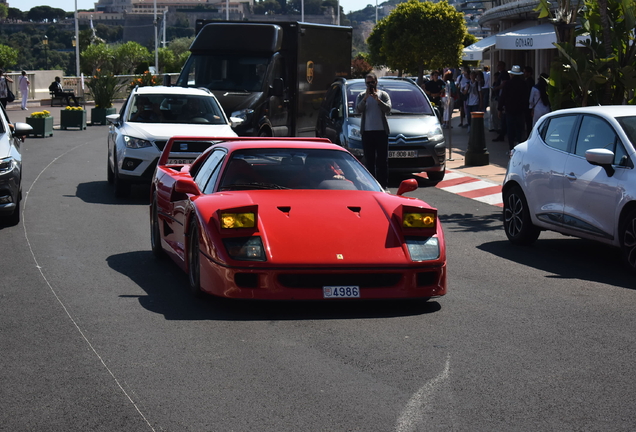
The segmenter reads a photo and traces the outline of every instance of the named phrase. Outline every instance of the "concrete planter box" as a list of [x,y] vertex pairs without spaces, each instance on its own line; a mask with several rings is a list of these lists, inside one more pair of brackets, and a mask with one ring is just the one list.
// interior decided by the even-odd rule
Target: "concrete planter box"
[[36,118],[26,117],[26,123],[30,125],[34,130],[28,135],[35,136],[43,136],[41,137],[53,136],[53,116],[41,118]]
[[65,130],[70,127],[76,127],[81,130],[85,130],[87,126],[86,114],[86,110],[61,110],[61,120],[60,127]]
[[116,110],[115,106],[110,108],[91,108],[91,125],[106,125],[107,123],[106,116],[112,114],[116,114]]

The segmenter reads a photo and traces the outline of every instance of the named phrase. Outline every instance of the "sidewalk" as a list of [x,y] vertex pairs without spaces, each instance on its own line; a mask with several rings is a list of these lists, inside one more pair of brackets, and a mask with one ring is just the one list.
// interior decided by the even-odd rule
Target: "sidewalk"
[[450,129],[444,129],[445,136],[448,149],[447,154],[447,170],[459,171],[474,176],[499,184],[503,183],[509,159],[508,152],[509,150],[507,141],[501,142],[495,142],[491,141],[498,135],[494,132],[488,132],[488,120],[486,117],[484,126],[485,134],[485,144],[489,154],[489,165],[481,166],[465,166],[465,154],[468,147],[469,135],[468,128],[459,128],[460,116],[458,109],[453,113],[451,123],[453,127]]

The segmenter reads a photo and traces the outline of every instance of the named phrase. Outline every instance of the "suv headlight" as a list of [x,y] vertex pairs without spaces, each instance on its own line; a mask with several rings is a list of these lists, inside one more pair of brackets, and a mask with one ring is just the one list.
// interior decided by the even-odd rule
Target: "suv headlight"
[[360,141],[362,138],[359,126],[349,125],[348,126],[348,137],[350,140],[352,139]]
[[124,141],[127,148],[138,149],[148,147],[152,147],[152,143],[150,141],[142,139],[129,136],[124,136]]
[[16,160],[12,157],[8,157],[6,158],[0,159],[0,174],[5,174],[10,172],[15,168],[17,164]]

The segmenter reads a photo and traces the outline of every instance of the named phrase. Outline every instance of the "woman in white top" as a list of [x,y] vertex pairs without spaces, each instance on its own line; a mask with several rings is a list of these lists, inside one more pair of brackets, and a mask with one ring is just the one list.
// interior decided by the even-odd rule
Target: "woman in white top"
[[548,77],[546,73],[542,73],[536,85],[532,87],[529,99],[529,107],[531,111],[532,119],[532,125],[534,126],[540,117],[551,111],[549,100],[547,93],[547,81]]
[[471,124],[471,112],[479,111],[481,104],[481,86],[477,78],[477,72],[473,71],[470,74],[470,81],[464,86],[463,93],[468,96],[466,102],[467,108],[466,118],[468,123],[469,128]]

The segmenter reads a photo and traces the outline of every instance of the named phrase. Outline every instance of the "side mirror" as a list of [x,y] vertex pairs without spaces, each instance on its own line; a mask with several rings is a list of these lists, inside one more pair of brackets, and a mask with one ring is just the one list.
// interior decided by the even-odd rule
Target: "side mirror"
[[178,178],[174,186],[175,192],[180,193],[188,194],[197,196],[201,194],[200,190],[192,178]]
[[612,165],[614,161],[615,156],[613,152],[609,150],[601,148],[594,149],[586,150],[585,157],[590,164],[603,167],[609,177],[614,175],[615,171]]
[[244,123],[245,119],[244,118],[234,117],[230,117],[230,124],[232,128],[235,128],[239,126]]
[[171,76],[167,74],[164,74],[163,77],[163,85],[166,86],[171,86]]
[[29,124],[21,122],[15,122],[14,125],[13,131],[13,135],[19,137],[23,137],[27,135],[33,131],[33,128]]
[[400,196],[404,194],[404,193],[411,192],[417,189],[418,188],[418,184],[416,179],[406,179],[401,182],[396,195]]
[[106,120],[110,123],[116,126],[119,126],[120,124],[120,115],[118,114],[111,114],[106,116]]
[[275,78],[273,82],[273,86],[271,90],[271,94],[272,96],[281,97],[284,95],[284,82],[282,78]]

